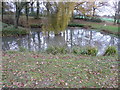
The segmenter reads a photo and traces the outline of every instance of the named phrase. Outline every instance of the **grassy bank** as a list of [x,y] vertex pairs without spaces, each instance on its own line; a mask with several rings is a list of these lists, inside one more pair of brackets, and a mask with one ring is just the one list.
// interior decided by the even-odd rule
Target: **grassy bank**
[[26,28],[18,27],[16,30],[16,27],[15,29],[13,25],[9,25],[4,23],[2,23],[2,29],[1,27],[2,31],[1,29],[0,32],[2,32],[2,36],[19,36],[29,34],[28,30],[24,29]]
[[82,20],[73,20],[75,21],[71,22],[72,23],[68,25],[72,27],[78,26],[76,27],[82,27],[80,26],[87,28],[93,29],[99,31],[105,32],[111,34],[115,34],[116,35],[120,34],[118,31],[118,25],[114,25],[110,23],[104,22],[98,23],[94,22],[90,22]]
[[3,87],[16,87],[33,88],[37,88],[47,87],[51,88],[56,87],[56,88],[61,87],[68,87],[73,88],[71,87],[78,88],[85,88],[83,87],[91,88],[95,88],[93,87],[99,88],[103,87],[108,88],[117,88],[118,86],[118,81],[117,83],[118,77],[118,68],[117,66],[118,60],[117,56],[99,56],[101,57],[93,56],[82,55],[64,54],[59,54],[55,55],[43,53],[31,52],[26,52],[13,51],[9,52],[3,52],[2,54],[3,74]]

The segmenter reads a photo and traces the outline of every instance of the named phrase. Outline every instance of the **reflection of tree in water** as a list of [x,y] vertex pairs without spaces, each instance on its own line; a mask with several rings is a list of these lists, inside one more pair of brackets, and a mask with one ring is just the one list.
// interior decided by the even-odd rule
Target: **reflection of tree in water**
[[46,37],[45,41],[47,44],[47,46],[61,46],[65,45],[65,38],[63,34],[63,36],[59,35],[58,36],[50,37]]
[[2,49],[5,50],[5,51],[10,49],[8,42],[9,44],[9,42],[5,40],[2,40]]
[[41,50],[41,43],[40,36],[40,32],[37,32],[38,40],[38,50]]
[[29,35],[28,34],[27,39],[28,45],[27,43],[28,47],[28,50],[32,51],[31,50],[31,35]]
[[3,38],[2,44],[2,48],[3,50],[7,50],[11,49],[14,50],[20,47],[20,46],[26,48],[31,51],[32,50],[36,51],[40,50],[40,51],[52,45],[55,46],[61,46],[59,45],[64,46],[62,45],[66,46],[66,45],[70,47],[77,46],[85,46],[90,45],[98,47],[99,50],[102,51],[102,49],[110,45],[116,45],[117,43],[117,39],[115,37],[107,35],[102,34],[98,32],[88,30],[80,29],[67,29],[64,34],[64,31],[61,35],[55,36],[52,34],[51,33],[49,38],[46,36],[42,34],[44,33],[40,32],[33,31],[32,34],[24,37],[15,38],[11,37],[13,38]]
[[6,37],[2,38],[2,49],[4,50],[8,50],[12,49],[16,47],[17,50],[16,44],[17,38],[11,37],[4,38]]

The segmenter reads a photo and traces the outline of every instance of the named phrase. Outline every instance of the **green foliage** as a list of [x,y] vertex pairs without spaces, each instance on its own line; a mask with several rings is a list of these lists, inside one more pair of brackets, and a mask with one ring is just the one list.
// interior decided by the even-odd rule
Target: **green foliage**
[[6,52],[10,54],[18,53],[20,51],[14,51],[10,50]]
[[92,22],[98,22],[99,23],[103,21],[99,18],[94,18],[94,17],[89,20]]
[[73,48],[72,51],[73,54],[78,54],[79,51],[77,50],[79,49]]
[[60,47],[54,46],[52,46],[48,48],[47,49],[46,51],[49,55],[50,53],[54,55],[57,54],[65,54],[69,51],[64,47],[58,46]]
[[93,17],[91,17],[93,18],[89,17],[84,19],[86,20],[85,21],[95,22],[100,23],[103,21],[99,18]]
[[73,54],[86,55],[96,56],[98,51],[97,48],[93,47],[89,47],[83,48],[76,47],[72,49],[72,52]]
[[109,46],[106,50],[104,55],[108,55],[108,56],[117,54],[117,52],[116,47],[113,46]]
[[48,29],[50,31],[54,31],[55,34],[59,34],[60,32],[65,30],[67,27],[68,23],[69,23],[72,16],[72,11],[73,13],[75,3],[73,2],[58,2],[60,3],[53,5],[56,7],[55,11],[51,13],[50,10],[50,9],[54,8],[50,6],[49,9],[49,11],[47,11],[47,16],[44,24],[43,27],[42,27],[45,32],[47,31],[48,33]]
[[68,24],[69,27],[84,27],[86,25],[81,24],[77,24],[73,23],[74,24]]
[[27,49],[23,47],[19,47],[19,51],[22,52],[28,51],[27,50]]
[[83,16],[85,17],[79,16],[75,16],[74,19],[84,19],[86,21],[94,22],[98,22],[99,23],[103,21],[99,18],[95,17],[90,18],[92,17]]
[[87,50],[87,55],[96,56],[98,51],[97,48],[93,47],[88,47]]

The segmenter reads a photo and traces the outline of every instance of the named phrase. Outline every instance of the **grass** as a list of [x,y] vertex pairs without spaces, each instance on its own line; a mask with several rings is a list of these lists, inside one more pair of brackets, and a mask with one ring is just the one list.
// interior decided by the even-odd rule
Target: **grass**
[[102,31],[110,34],[118,35],[118,26],[106,25],[105,27],[103,23],[100,24],[91,22],[83,23],[78,24],[80,23],[74,23],[76,22],[70,24],[67,26],[73,27],[77,27],[90,28],[98,31]]
[[42,88],[46,87],[53,88],[62,88],[60,87],[69,88],[95,88],[103,88],[101,87],[108,88],[118,88],[118,57],[116,56],[111,56],[88,56],[68,54],[64,54],[55,55],[43,53],[31,52],[24,52],[14,51],[10,51],[8,52],[4,52],[3,51],[2,56],[3,76],[2,77],[3,87],[11,87],[18,88],[16,87],[33,88]]
[[3,26],[2,30],[0,30],[1,33],[2,31],[2,36],[19,36],[29,34],[28,30],[25,29],[21,27],[16,28],[18,29],[14,28],[14,26],[13,25],[9,25],[4,23],[2,23],[2,28]]
[[2,31],[2,36],[19,36],[28,34],[28,31],[22,28],[15,29],[14,27],[9,27],[11,28],[4,28]]
[[103,30],[101,29],[111,31],[113,32],[116,32],[117,34],[118,30],[118,27],[116,26],[109,26],[111,25],[104,26],[100,24],[95,23],[93,24],[89,24],[94,28],[95,28],[99,30]]
[[107,21],[114,22],[114,19],[112,18],[101,18],[102,20]]

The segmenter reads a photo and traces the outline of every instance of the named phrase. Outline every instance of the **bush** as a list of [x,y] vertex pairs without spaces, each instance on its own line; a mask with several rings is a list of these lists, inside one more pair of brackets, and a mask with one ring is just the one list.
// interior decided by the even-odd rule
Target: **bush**
[[79,52],[80,51],[76,48],[73,48],[72,51],[73,54],[78,54]]
[[99,23],[103,21],[99,18],[94,18],[94,17],[89,20],[92,22],[98,22]]
[[18,51],[16,51],[8,50],[7,53],[11,54],[18,53]]
[[19,51],[22,52],[28,51],[27,50],[27,49],[23,47],[19,47]]
[[88,54],[86,55],[96,56],[98,52],[97,48],[93,47],[88,47],[87,50],[86,54]]
[[82,54],[83,51],[86,51],[82,48],[78,47],[74,47],[73,49],[72,47],[72,53],[75,54]]
[[113,46],[109,46],[106,50],[104,54],[105,55],[109,55],[107,56],[114,55],[117,53],[116,47]]
[[75,54],[87,55],[96,56],[98,51],[97,48],[93,47],[89,47],[85,48],[74,48],[72,49],[72,53]]
[[66,48],[64,47],[62,47],[58,46],[60,47],[53,46],[48,48],[47,49],[46,51],[49,55],[50,53],[54,55],[57,54],[66,54],[68,52]]
[[69,27],[84,27],[84,25],[80,24],[68,24]]

